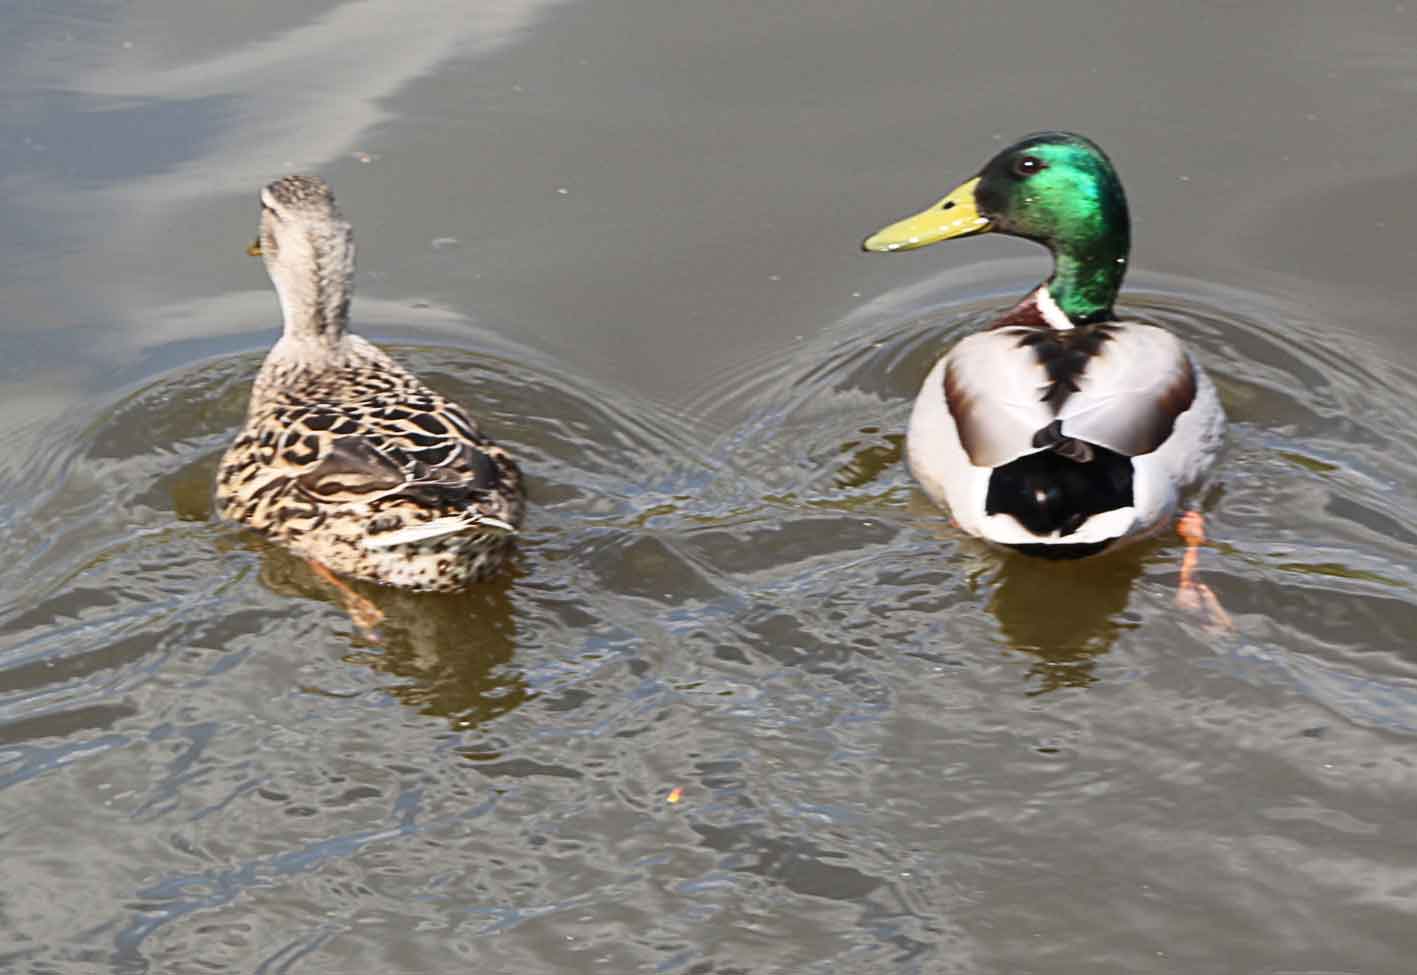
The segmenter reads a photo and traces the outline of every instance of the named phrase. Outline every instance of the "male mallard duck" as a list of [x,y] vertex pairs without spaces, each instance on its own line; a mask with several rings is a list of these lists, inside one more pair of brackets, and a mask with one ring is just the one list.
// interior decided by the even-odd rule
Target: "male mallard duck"
[[[1127,267],[1130,227],[1125,193],[1110,161],[1099,147],[1075,133],[1047,132],[1033,135],[1001,151],[976,175],[929,209],[878,231],[863,243],[867,251],[891,252],[992,231],[1025,238],[1045,245],[1055,258],[1052,275],[983,331],[963,339],[932,368],[914,405],[907,438],[908,465],[932,500],[948,508],[963,531],[1029,554],[1053,559],[1096,555],[1169,524],[1185,488],[1197,481],[1214,460],[1223,439],[1224,415],[1212,382],[1177,337],[1153,325],[1115,320],[1113,305]],[[1185,519],[1182,533],[1195,543],[1199,515]]]
[[372,343],[347,331],[355,258],[352,229],[337,209],[330,188],[319,178],[290,175],[263,188],[260,235],[250,252],[261,255],[279,296],[285,331],[266,358],[255,381],[244,428],[224,456],[218,477],[217,500],[221,515],[246,524],[309,560],[338,586],[330,572],[414,590],[453,590],[488,576],[506,560],[526,509],[521,474],[509,455],[483,435],[465,410],[433,391]]

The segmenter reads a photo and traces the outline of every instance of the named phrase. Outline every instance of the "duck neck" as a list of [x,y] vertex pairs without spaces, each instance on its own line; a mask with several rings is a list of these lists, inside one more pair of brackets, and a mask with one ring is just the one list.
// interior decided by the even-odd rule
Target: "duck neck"
[[343,233],[312,234],[302,241],[288,243],[283,251],[267,260],[267,267],[277,292],[283,315],[285,337],[302,346],[335,348],[346,334],[354,280],[355,257],[352,237],[345,228]]
[[332,349],[339,345],[347,332],[349,299],[347,293],[342,297],[331,299],[316,289],[308,298],[303,295],[292,301],[284,290],[279,292],[284,324],[283,329],[284,336],[289,342],[303,346]]
[[1129,241],[1127,231],[1114,229],[1111,233],[1084,246],[1054,246],[1053,251],[1055,264],[1053,273],[1044,285],[1050,297],[1075,326],[1110,320],[1113,315],[1113,305],[1125,275],[1129,251]]

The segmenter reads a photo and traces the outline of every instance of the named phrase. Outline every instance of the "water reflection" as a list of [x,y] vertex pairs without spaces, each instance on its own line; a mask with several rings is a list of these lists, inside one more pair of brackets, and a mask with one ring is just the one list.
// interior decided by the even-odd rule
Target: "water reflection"
[[[356,648],[343,658],[346,662],[366,666],[397,681],[386,686],[387,693],[417,713],[447,720],[453,728],[466,731],[521,706],[532,696],[523,674],[513,665],[518,625],[510,593],[515,574],[511,572],[463,594],[414,594],[359,583],[355,588],[376,603],[386,615],[379,627],[377,643],[359,648],[362,639],[355,635]],[[294,590],[309,595],[314,578],[302,578]],[[270,559],[263,579],[276,588],[272,570],[278,560]],[[309,572],[302,563],[287,556],[283,560]]]
[[[919,317],[857,318],[719,385],[741,412],[716,411],[712,424],[580,380],[544,357],[465,331],[475,348],[399,347],[395,354],[526,458],[533,506],[515,571],[463,595],[414,594],[361,586],[387,615],[378,644],[360,637],[327,587],[300,561],[210,517],[212,468],[240,420],[259,353],[224,356],[163,376],[66,423],[64,436],[12,442],[15,471],[43,456],[53,487],[15,505],[15,563],[0,570],[29,594],[0,630],[0,663],[11,689],[1,701],[17,784],[98,756],[134,786],[133,822],[219,817],[251,851],[197,850],[235,873],[188,863],[189,850],[159,850],[160,881],[140,884],[147,920],[113,910],[106,921],[139,946],[156,930],[185,932],[190,911],[245,917],[251,891],[352,870],[351,891],[292,895],[322,912],[379,910],[484,911],[497,931],[574,924],[586,904],[647,903],[667,848],[686,908],[654,915],[675,937],[692,942],[703,912],[757,898],[774,917],[837,910],[832,928],[923,956],[937,938],[919,926],[959,905],[918,879],[1013,862],[1045,813],[1055,828],[1132,788],[1152,796],[1195,768],[1194,755],[1169,752],[1172,736],[1196,735],[1192,701],[1202,699],[1219,728],[1250,720],[1232,684],[1308,708],[1296,736],[1328,747],[1328,722],[1410,736],[1417,668],[1404,652],[1414,621],[1411,502],[1390,486],[1412,479],[1404,384],[1354,350],[1315,346],[1302,316],[1245,313],[1181,287],[1128,294],[1134,310],[1187,334],[1224,390],[1234,424],[1229,449],[1203,502],[1213,521],[1202,572],[1237,617],[1236,638],[1201,644],[1170,624],[1179,544],[1164,538],[1096,560],[1058,565],[999,552],[960,536],[914,487],[900,457],[906,416],[920,380],[942,348],[1008,299],[967,292],[958,306],[923,302]],[[1168,677],[1128,682],[1114,675],[1142,650]],[[977,853],[941,860],[942,829]],[[1088,824],[1069,835],[1086,846],[1102,833]],[[683,803],[664,803],[668,785],[684,785]],[[1274,740],[1265,718],[1250,740]],[[80,742],[56,751],[43,738]]]
[[[1142,624],[1147,611],[1133,606],[1140,588],[1146,604],[1174,614],[1174,572],[1145,572],[1146,565],[1179,562],[1183,546],[1169,535],[1105,557],[1061,566],[991,550],[944,526],[944,515],[922,500],[901,463],[905,422],[919,383],[941,351],[995,313],[1018,288],[1017,282],[991,298],[998,268],[953,269],[899,295],[871,302],[792,355],[722,380],[728,400],[751,403],[750,418],[721,441],[736,459],[741,483],[756,485],[764,501],[831,509],[931,538],[934,559],[984,565],[978,588],[1007,648],[1034,658],[1026,676],[1033,694],[1094,683],[1097,659]],[[1410,537],[1410,515],[1395,515],[1373,490],[1376,480],[1401,465],[1388,447],[1401,435],[1391,422],[1403,413],[1400,376],[1388,365],[1334,346],[1321,325],[1242,292],[1202,289],[1186,281],[1141,275],[1151,290],[1127,292],[1123,314],[1159,324],[1186,338],[1215,377],[1232,420],[1230,444],[1201,501],[1214,515],[1213,547],[1204,551],[1201,575],[1222,590],[1235,586],[1223,563],[1263,566],[1263,574],[1293,573],[1295,565],[1319,565],[1328,578],[1365,579],[1400,585],[1410,574],[1371,556],[1296,558],[1287,546],[1313,527],[1295,525],[1284,512],[1320,505],[1331,530],[1339,519],[1379,535],[1388,546]],[[1232,596],[1240,613],[1253,609],[1242,592]],[[918,309],[904,316],[902,300]]]
[[1012,554],[1002,557],[987,606],[998,622],[1004,642],[1010,649],[1037,657],[1027,673],[1036,693],[1044,693],[1063,687],[1085,687],[1093,683],[1095,659],[1110,650],[1122,633],[1139,627],[1140,617],[1126,612],[1134,586],[1143,569],[1143,550],[1154,546],[1144,543],[1106,557],[1064,565]]
[[[216,464],[241,420],[260,354],[229,356],[191,367],[123,395],[91,418],[78,417],[60,452],[45,452],[46,462],[62,473],[51,492],[34,496],[18,516],[27,533],[56,542],[0,571],[22,572],[32,592],[28,610],[5,623],[10,684],[22,691],[31,661],[40,688],[64,703],[48,712],[51,723],[74,711],[62,681],[104,675],[115,663],[146,671],[150,655],[180,652],[192,640],[217,649],[246,644],[251,635],[300,660],[313,633],[322,632],[309,650],[336,634],[352,646],[343,657],[384,677],[383,691],[418,713],[438,717],[460,731],[507,714],[533,696],[515,661],[520,629],[528,618],[539,621],[535,646],[571,644],[573,637],[548,638],[545,627],[576,629],[587,613],[564,603],[585,604],[593,589],[653,597],[684,586],[663,576],[681,564],[673,549],[661,550],[639,529],[656,509],[672,519],[683,505],[675,486],[701,477],[676,419],[573,380],[533,353],[494,343],[493,350],[401,348],[394,353],[445,393],[469,405],[487,430],[526,457],[536,504],[525,543],[534,555],[492,583],[458,595],[414,594],[370,585],[357,587],[387,614],[376,645],[363,640],[345,620],[337,597],[302,561],[238,528],[213,522],[212,493]],[[13,459],[49,449],[48,438],[37,444],[12,443]],[[34,714],[46,695],[30,688],[25,699]],[[529,573],[537,577],[532,592],[518,596],[519,582]],[[571,557],[584,568],[563,580],[561,566]],[[55,548],[64,560],[48,565],[34,558]],[[310,683],[312,693],[343,693]],[[311,602],[330,607],[311,618]]]
[[[817,342],[721,383],[721,396],[747,404],[747,416],[713,441],[686,417],[573,381],[544,361],[501,345],[496,354],[422,348],[398,352],[437,388],[472,407],[492,432],[526,456],[535,506],[520,571],[574,603],[659,607],[690,629],[732,619],[715,652],[737,657],[748,646],[785,665],[846,666],[863,638],[812,621],[817,610],[837,605],[849,620],[868,593],[833,593],[831,584],[849,576],[877,590],[877,603],[918,609],[921,576],[945,570],[933,601],[941,610],[971,597],[958,586],[967,577],[997,630],[992,640],[1026,657],[1025,694],[1091,685],[1098,661],[1147,615],[1135,602],[1172,609],[1174,577],[1143,567],[1180,558],[1180,543],[1163,538],[1106,557],[1062,566],[987,549],[949,529],[942,514],[921,499],[901,461],[904,422],[919,381],[944,346],[994,312],[1000,301],[987,295],[904,322],[856,316]],[[1231,446],[1204,501],[1215,513],[1217,547],[1208,556],[1222,600],[1242,614],[1255,608],[1223,563],[1250,565],[1287,593],[1296,575],[1358,581],[1388,592],[1411,574],[1383,558],[1297,554],[1272,542],[1296,538],[1292,526],[1277,527],[1278,493],[1311,498],[1320,491],[1326,518],[1401,544],[1410,518],[1384,505],[1359,457],[1392,459],[1384,450],[1394,434],[1385,408],[1354,420],[1353,401],[1382,395],[1389,381],[1365,365],[1341,366],[1342,353],[1297,341],[1305,325],[1218,312],[1184,293],[1129,294],[1133,312],[1186,335],[1215,374],[1234,421]],[[510,576],[485,590],[446,600],[373,589],[367,594],[390,615],[383,646],[361,648],[348,657],[398,681],[390,693],[418,711],[471,727],[524,704],[530,692],[516,670],[516,647],[533,606]],[[212,465],[241,415],[255,355],[215,362],[124,398],[96,428],[89,456],[106,458],[131,502],[198,522],[209,520]],[[333,602],[325,587],[282,553],[260,550],[261,578],[274,594]],[[887,302],[875,314],[898,314]]]
[[[333,4],[321,14],[293,23],[282,23],[282,16],[254,18],[232,11],[225,31],[212,22],[219,13],[169,1],[134,9],[115,31],[141,39],[119,50],[105,63],[64,79],[70,89],[109,100],[104,108],[121,124],[140,112],[146,140],[124,142],[166,153],[169,142],[154,135],[166,127],[184,132],[182,158],[137,160],[121,185],[122,197],[160,199],[167,213],[180,213],[182,200],[248,192],[284,168],[318,167],[358,147],[358,139],[390,114],[386,102],[409,84],[428,75],[449,58],[482,56],[515,40],[558,0],[483,0],[473,16],[459,0],[362,0]],[[193,141],[191,113],[196,110],[216,119]]]
[[[3,967],[41,971],[814,972],[1210,971],[1408,971],[1417,869],[1404,815],[1415,801],[1417,445],[1412,426],[1411,245],[1402,231],[1417,46],[1402,5],[1212,6],[1001,3],[696,4],[306,0],[233,4],[10,3],[1,40],[0,291],[6,311],[0,463],[0,793],[7,832]],[[918,493],[898,459],[908,405],[935,354],[1047,272],[1043,257],[958,267],[917,287],[895,287],[935,265],[864,261],[853,238],[893,200],[975,158],[977,140],[1065,121],[1119,147],[1147,234],[1141,262],[1192,276],[1133,275],[1125,300],[1193,337],[1234,418],[1202,568],[1238,621],[1234,639],[1207,642],[1174,616],[1175,542],[1055,572],[960,539]],[[276,309],[260,267],[237,256],[253,225],[253,188],[291,167],[329,175],[368,234],[360,288],[361,325],[420,347],[408,360],[527,456],[534,505],[516,575],[465,599],[378,594],[393,621],[383,646],[360,641],[333,596],[286,558],[209,519],[210,464],[234,429]],[[638,401],[708,381],[690,421]],[[570,367],[492,341],[495,331],[565,355]],[[959,257],[1024,253],[1005,240]],[[705,375],[752,358],[751,377]],[[1078,59],[1078,37],[1113,56]]]

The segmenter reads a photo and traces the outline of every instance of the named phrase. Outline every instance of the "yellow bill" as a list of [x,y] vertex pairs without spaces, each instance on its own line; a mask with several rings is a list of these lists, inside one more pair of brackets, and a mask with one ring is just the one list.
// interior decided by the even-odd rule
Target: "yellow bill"
[[251,243],[246,249],[247,255],[255,257],[258,256],[262,256],[261,244],[259,238]]
[[864,241],[863,250],[874,252],[891,252],[919,248],[944,240],[986,232],[993,228],[990,221],[979,214],[975,199],[975,190],[980,178],[976,177],[959,186],[938,203],[916,215],[904,219],[882,229]]

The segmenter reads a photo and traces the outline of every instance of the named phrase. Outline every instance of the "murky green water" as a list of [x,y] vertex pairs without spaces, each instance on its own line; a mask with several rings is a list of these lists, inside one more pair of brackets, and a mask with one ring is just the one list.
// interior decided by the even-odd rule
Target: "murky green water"
[[[0,970],[23,972],[431,972],[1408,973],[1417,943],[1417,610],[1412,243],[1410,225],[1417,15],[1399,7],[938,4],[692,5],[405,0],[206,8],[163,1],[129,7],[84,3],[0,10],[0,446]],[[1237,624],[1219,635],[1173,606],[1181,548],[1169,538],[1094,562],[1058,566],[999,554],[957,534],[915,488],[899,460],[908,405],[936,355],[1040,278],[1045,262],[1021,243],[986,238],[883,259],[857,253],[860,236],[959,182],[1003,140],[1047,125],[1089,132],[1117,159],[1138,220],[1125,311],[1184,334],[1218,383],[1233,424],[1224,458],[1200,500],[1214,541],[1200,567]],[[259,263],[244,258],[261,182],[296,167],[329,177],[361,241],[357,326],[465,404],[523,461],[534,503],[514,572],[458,597],[363,590],[389,614],[379,644],[365,639],[303,563],[211,518],[211,482],[278,314]]]

